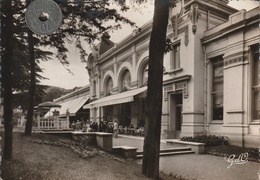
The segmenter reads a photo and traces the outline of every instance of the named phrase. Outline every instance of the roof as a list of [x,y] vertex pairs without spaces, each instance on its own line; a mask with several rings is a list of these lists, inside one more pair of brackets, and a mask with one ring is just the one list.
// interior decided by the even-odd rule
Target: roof
[[61,117],[62,116],[66,116],[67,112],[71,113],[70,114],[70,116],[75,116],[78,110],[89,100],[89,96],[83,96],[73,99],[71,99],[67,101],[60,103],[61,107],[62,108],[51,108],[45,115],[45,117],[50,116],[50,113],[56,110],[59,111]]

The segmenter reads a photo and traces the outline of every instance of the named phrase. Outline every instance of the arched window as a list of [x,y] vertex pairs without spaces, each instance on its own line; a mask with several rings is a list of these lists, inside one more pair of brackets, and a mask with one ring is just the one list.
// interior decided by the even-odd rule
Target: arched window
[[123,73],[122,80],[122,87],[121,88],[122,90],[126,90],[130,88],[131,86],[131,76],[129,70],[127,70]]
[[111,77],[109,77],[106,82],[106,88],[105,86],[106,92],[105,90],[106,95],[110,95],[111,92],[113,88],[113,82]]
[[142,85],[143,85],[147,84],[148,78],[148,63],[146,63],[143,69],[142,76]]

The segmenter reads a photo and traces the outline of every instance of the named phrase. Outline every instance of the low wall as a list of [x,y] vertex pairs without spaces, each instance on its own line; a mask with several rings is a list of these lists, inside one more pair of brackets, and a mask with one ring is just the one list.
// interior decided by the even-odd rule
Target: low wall
[[94,144],[103,149],[110,152],[112,151],[113,141],[112,143],[112,138],[113,134],[111,133],[93,132],[80,132],[74,131],[76,132],[71,132],[72,136],[73,139],[77,141],[81,141],[83,140],[91,143]]
[[125,146],[114,146],[113,149],[114,152],[119,154],[127,158],[129,158],[136,159],[137,155],[137,149],[138,149],[137,147]]
[[111,153],[113,144],[112,138],[113,134],[111,133],[106,133],[98,132],[94,135],[96,135],[96,140],[97,146],[102,148],[103,149],[107,151],[110,151]]

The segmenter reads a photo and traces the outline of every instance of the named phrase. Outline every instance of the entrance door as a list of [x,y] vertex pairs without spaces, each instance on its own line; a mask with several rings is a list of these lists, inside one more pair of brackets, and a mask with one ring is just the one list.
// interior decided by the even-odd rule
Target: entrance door
[[170,122],[169,128],[170,132],[169,137],[172,138],[178,138],[180,137],[182,122],[182,112],[183,108],[182,101],[182,94],[181,92],[177,92],[175,93],[170,95],[170,113],[169,111],[170,118]]
[[181,131],[182,119],[182,93],[178,94],[176,94],[175,97],[175,103],[176,101],[175,108],[175,117],[176,119],[175,118],[176,127],[175,125],[176,129],[175,128],[176,132],[176,137],[179,138],[180,136]]
[[120,125],[124,126],[122,127],[129,126],[130,126],[131,120],[131,104],[129,103],[124,103],[120,105],[122,105],[122,109],[121,113],[122,111],[120,122],[121,122]]

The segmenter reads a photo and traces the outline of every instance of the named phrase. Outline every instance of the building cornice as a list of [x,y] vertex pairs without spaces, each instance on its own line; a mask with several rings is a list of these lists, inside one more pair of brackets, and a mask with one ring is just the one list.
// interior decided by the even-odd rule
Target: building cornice
[[225,19],[227,19],[229,15],[236,13],[238,10],[232,7],[228,6],[226,1],[216,0],[207,1],[205,0],[188,0],[190,1],[186,1],[184,5],[185,11],[189,11],[191,5],[195,3],[197,3],[199,5],[199,9],[204,11],[208,11],[209,10],[213,13],[219,15],[217,16],[225,17]]
[[182,75],[184,76],[180,76],[166,80],[164,80],[163,85],[168,85],[169,84],[178,82],[183,81],[189,81],[191,79],[191,75]]
[[119,43],[115,44],[115,46],[100,56],[99,61],[99,63],[103,63],[112,58],[119,55],[125,51],[128,51],[130,46],[135,45],[144,40],[149,38],[151,34],[152,26],[152,21],[150,21],[144,25],[140,28],[136,30],[134,30],[132,34],[131,34],[121,41]]
[[260,19],[259,8],[256,8],[252,10],[247,12],[244,10],[242,10],[235,14],[229,17],[229,21],[211,29],[207,31],[205,31],[204,35],[205,35],[201,40],[202,44],[206,44],[218,39],[229,34],[234,32],[234,31],[248,28],[249,26],[256,25],[258,26],[260,21]]

